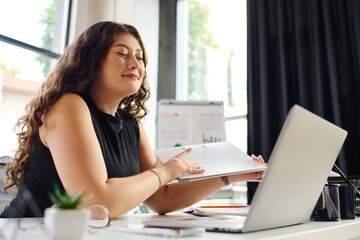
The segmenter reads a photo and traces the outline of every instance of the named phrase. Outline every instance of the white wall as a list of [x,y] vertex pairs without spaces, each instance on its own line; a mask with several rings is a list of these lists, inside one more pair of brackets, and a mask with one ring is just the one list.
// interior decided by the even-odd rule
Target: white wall
[[130,24],[134,26],[139,30],[147,52],[149,61],[147,67],[147,79],[150,86],[151,96],[146,105],[149,109],[149,115],[146,116],[144,124],[146,130],[152,146],[155,147],[156,137],[156,103],[157,95],[158,59],[159,35],[159,0],[116,0],[116,21],[118,22]]
[[15,91],[4,89],[2,95],[2,100],[0,106],[0,116],[1,114],[0,123],[1,128],[0,147],[0,156],[7,155],[13,157],[15,149],[17,148],[17,135],[15,134],[14,127],[19,117],[24,116],[24,108],[30,101],[35,95],[35,93],[31,94],[21,93]]
[[158,64],[159,26],[159,0],[74,0],[73,3],[71,17],[72,21],[70,24],[70,34],[69,38],[71,42],[81,33],[87,28],[97,22],[107,20],[130,24],[136,27],[140,33],[145,45],[149,60],[147,67],[147,78],[150,86],[151,96],[146,105],[149,109],[150,113],[145,117],[144,125],[152,146],[155,147],[156,131],[156,127],[155,123],[156,119],[156,102],[157,96],[156,92],[157,88]]

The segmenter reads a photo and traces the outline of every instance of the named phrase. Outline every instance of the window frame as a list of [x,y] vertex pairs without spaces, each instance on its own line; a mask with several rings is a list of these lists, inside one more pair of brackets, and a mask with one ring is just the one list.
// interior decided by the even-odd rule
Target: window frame
[[[70,26],[70,21],[72,0],[56,0],[56,12],[54,20],[55,30],[52,45],[52,50],[47,49],[29,44],[17,38],[13,38],[0,33],[0,42],[5,44],[6,46],[18,48],[22,51],[26,51],[32,54],[38,54],[50,58],[52,64],[54,62],[61,56],[68,43]],[[6,81],[0,70],[0,103],[5,102],[8,104],[8,100],[4,101],[3,97],[5,96],[3,91],[5,91],[7,97],[11,96],[10,100],[15,96],[18,103],[19,101],[18,96],[24,97],[28,97],[33,94],[40,86],[41,81],[33,81],[33,80],[7,76]],[[13,150],[11,150],[13,147],[11,142],[8,147],[6,144],[0,153],[0,155],[12,155]],[[25,85],[25,82],[30,84],[26,90],[17,88],[21,85]],[[1,120],[6,122],[8,118],[8,115],[4,115]],[[13,108],[18,110],[18,106]]]
[[[185,79],[187,66],[184,62],[188,59],[183,53],[187,43],[180,40],[182,34],[186,33],[186,24],[181,24],[187,22],[186,7],[187,9],[187,0],[160,0],[160,26],[159,49],[159,71],[157,100],[166,99],[187,100],[185,96],[184,90],[187,84],[183,81],[179,81],[179,79]],[[225,123],[229,121],[249,119],[247,114],[240,114],[231,116],[225,117]],[[184,14],[182,17],[180,13]]]
[[[20,40],[6,36],[0,33],[0,41],[4,42],[8,44],[40,54],[44,55],[53,59],[59,58],[62,51],[64,50],[68,43],[69,35],[69,28],[71,13],[72,0],[58,0],[57,3],[56,9],[61,9],[63,16],[62,18],[60,17],[55,18],[55,27],[66,26],[66,29],[61,29],[60,34],[64,31],[64,36],[60,36],[61,40],[57,42],[60,43],[55,48],[59,49],[59,52],[52,51],[32,45]],[[54,40],[57,35],[55,35]],[[67,9],[66,11],[63,9]]]

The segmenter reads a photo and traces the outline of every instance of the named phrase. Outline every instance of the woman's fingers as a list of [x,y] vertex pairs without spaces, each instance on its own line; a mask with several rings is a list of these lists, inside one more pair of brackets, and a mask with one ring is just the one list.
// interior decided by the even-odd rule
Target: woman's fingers
[[252,159],[264,165],[267,165],[261,155],[260,154],[257,158],[253,153],[251,156]]
[[201,173],[205,171],[205,169],[203,169],[200,163],[196,162],[195,163],[195,168],[193,169],[193,173]]
[[184,160],[184,162],[188,170],[187,172],[188,174],[192,174],[204,172],[204,170],[199,162],[189,161],[191,160]]
[[191,148],[187,148],[187,149],[175,156],[174,158],[180,159],[184,165],[185,166],[182,166],[186,168],[185,172],[186,170],[185,174],[193,174],[200,173],[204,172],[204,168],[203,170],[199,162],[196,162],[184,159],[185,156],[189,154],[192,150]]
[[191,148],[187,148],[187,149],[180,153],[175,156],[177,158],[181,158],[182,159],[192,151],[192,149]]
[[192,150],[193,149],[189,148],[178,154],[164,164],[167,168],[171,175],[175,177],[176,178],[184,175],[191,174],[197,174],[201,173],[205,171],[202,167],[199,162],[196,162],[184,159]]

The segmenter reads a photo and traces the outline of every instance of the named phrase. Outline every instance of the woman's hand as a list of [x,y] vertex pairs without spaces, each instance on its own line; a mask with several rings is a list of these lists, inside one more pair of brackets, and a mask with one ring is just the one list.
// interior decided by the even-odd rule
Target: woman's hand
[[205,171],[198,162],[189,161],[184,159],[191,151],[193,149],[189,148],[175,156],[168,161],[164,164],[159,167],[160,169],[165,171],[165,174],[168,180],[167,182],[175,179],[181,176],[189,174],[199,174],[204,172]]
[[[264,173],[264,171],[260,171],[258,172],[254,172],[242,174],[232,175],[228,176],[228,178],[230,183],[242,181],[254,180],[258,179],[262,177]],[[267,165],[261,155],[260,154],[257,158],[255,155],[251,155],[251,157],[253,160],[258,162],[266,166]]]

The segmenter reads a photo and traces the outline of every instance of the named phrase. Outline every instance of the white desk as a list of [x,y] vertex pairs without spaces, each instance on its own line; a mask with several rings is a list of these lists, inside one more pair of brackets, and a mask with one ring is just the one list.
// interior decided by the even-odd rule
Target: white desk
[[[358,217],[354,220],[344,220],[333,222],[313,222],[311,221],[304,224],[287,227],[244,234],[242,233],[219,233],[207,232],[201,235],[189,237],[184,237],[185,240],[198,240],[202,239],[207,240],[229,239],[246,240],[263,239],[267,240],[280,239],[286,239],[297,240],[302,239],[331,240],[335,239],[344,240],[360,240],[360,217]],[[124,215],[116,219],[112,220],[111,225],[105,229],[97,230],[92,233],[86,232],[82,240],[115,240],[124,239],[128,240],[155,239],[168,239],[154,236],[119,233],[116,232],[116,227],[122,225],[141,225],[142,221],[146,220],[164,218],[174,218],[185,215],[181,214],[171,214],[167,216],[161,216],[150,214],[139,214],[137,215]],[[38,221],[42,219],[30,219],[31,224],[27,218],[27,220],[22,220],[21,226],[28,228],[25,231],[16,229],[17,237],[12,240],[21,239],[27,239],[31,240],[48,239],[44,229],[43,225],[35,224],[34,226],[34,221]],[[11,231],[12,228],[17,228],[16,220],[12,219],[10,220],[0,219],[0,227],[6,231]]]

